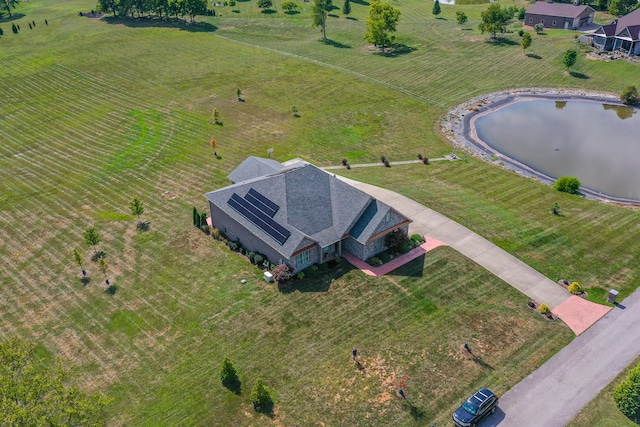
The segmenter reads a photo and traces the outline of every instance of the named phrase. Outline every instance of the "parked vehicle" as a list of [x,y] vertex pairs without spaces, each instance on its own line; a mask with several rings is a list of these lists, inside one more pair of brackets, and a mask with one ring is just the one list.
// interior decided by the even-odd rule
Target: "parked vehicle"
[[487,415],[491,413],[494,413],[498,403],[498,397],[492,392],[486,388],[482,388],[468,399],[454,412],[452,417],[454,424],[458,427],[475,427],[478,422]]

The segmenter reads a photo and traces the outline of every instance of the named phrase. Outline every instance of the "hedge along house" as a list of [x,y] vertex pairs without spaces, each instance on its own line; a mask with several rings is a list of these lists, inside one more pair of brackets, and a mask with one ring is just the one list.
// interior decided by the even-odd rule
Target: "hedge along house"
[[629,55],[640,55],[640,9],[636,9],[628,14],[616,20],[609,24],[600,26],[593,34],[593,46],[602,51],[620,50]]
[[397,229],[402,229],[407,233],[410,220],[385,204],[328,173],[304,161],[296,160],[282,164],[270,159],[249,157],[228,176],[234,183],[228,186],[205,195],[209,202],[212,225],[224,232],[230,240],[237,241],[247,250],[262,253],[274,264],[288,264],[294,273],[314,264],[330,260],[347,251],[364,260],[386,249],[384,239],[387,234]]
[[579,5],[576,1],[572,4],[562,3],[556,3],[539,1],[534,4],[526,11],[524,24],[532,27],[539,23],[543,24],[544,28],[557,29],[577,29],[581,27],[592,23],[595,14],[595,10],[589,6]]

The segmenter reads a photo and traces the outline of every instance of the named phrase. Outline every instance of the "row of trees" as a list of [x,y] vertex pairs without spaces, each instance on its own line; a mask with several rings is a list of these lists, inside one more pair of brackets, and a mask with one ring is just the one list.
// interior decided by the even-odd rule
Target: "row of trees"
[[207,0],[98,0],[97,8],[100,12],[111,13],[115,16],[131,17],[132,18],[146,16],[156,16],[161,18],[172,17],[180,17],[189,16],[192,23],[197,15],[203,15],[207,13]]
[[637,0],[596,0],[594,3],[599,9],[603,10],[607,10],[612,15],[620,17],[629,13],[635,9],[639,7]]
[[[90,227],[83,232],[83,239],[86,244],[93,248],[93,254],[91,260],[96,263],[98,268],[105,278],[106,285],[110,285],[106,292],[114,293],[117,288],[109,283],[108,274],[108,264],[105,258],[107,253],[98,250],[98,246],[101,242],[102,238],[99,232],[94,227]],[[144,207],[138,198],[134,198],[129,206],[132,215],[136,216],[138,220],[136,228],[146,230],[149,224],[140,220],[140,217],[144,211]],[[85,264],[83,254],[77,249],[72,250],[72,256],[76,265],[80,268],[82,272],[83,280],[87,280],[87,273],[85,269]]]

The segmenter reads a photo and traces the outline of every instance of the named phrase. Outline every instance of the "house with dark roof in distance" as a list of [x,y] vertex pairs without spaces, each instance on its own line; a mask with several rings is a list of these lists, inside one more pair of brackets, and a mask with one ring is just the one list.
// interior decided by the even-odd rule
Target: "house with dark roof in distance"
[[246,250],[262,253],[274,264],[288,264],[294,272],[341,255],[346,250],[364,261],[385,249],[384,239],[387,234],[400,228],[408,233],[409,219],[385,204],[334,176],[304,161],[297,160],[281,164],[273,160],[249,157],[228,176],[234,184],[205,194],[210,206],[212,225],[224,232],[230,240],[239,241]]
[[581,27],[592,23],[595,14],[595,10],[589,6],[583,5],[579,5],[577,1],[573,3],[556,3],[544,1],[537,1],[526,11],[524,24],[532,27],[539,23],[543,24],[544,28],[557,29],[577,29]]
[[626,15],[615,20],[609,24],[600,26],[593,34],[593,44],[598,50],[605,51],[620,50],[629,55],[640,55],[640,7]]

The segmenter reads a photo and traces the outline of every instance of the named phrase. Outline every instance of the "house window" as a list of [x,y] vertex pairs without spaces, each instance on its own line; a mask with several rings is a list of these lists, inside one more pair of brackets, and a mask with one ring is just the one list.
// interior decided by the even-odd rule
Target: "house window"
[[386,223],[390,222],[391,218],[391,213],[387,213],[385,216],[385,221]]
[[297,266],[301,266],[309,263],[309,254],[310,250],[307,250],[297,255],[296,260],[296,262]]
[[556,21],[553,21],[552,24],[554,27],[556,25]]
[[530,18],[529,21],[529,23],[533,23],[533,18]]
[[380,251],[383,249],[384,245],[384,237],[382,237],[377,239],[376,239],[374,243],[374,248],[376,251]]
[[543,24],[544,24],[544,19],[541,19],[540,23]]

